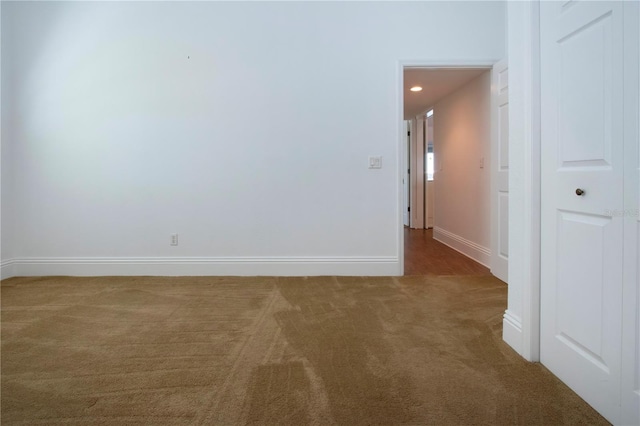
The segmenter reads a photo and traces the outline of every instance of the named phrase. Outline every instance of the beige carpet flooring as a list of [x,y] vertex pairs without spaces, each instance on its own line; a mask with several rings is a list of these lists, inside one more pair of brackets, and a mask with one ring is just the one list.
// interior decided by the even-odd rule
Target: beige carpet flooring
[[325,277],[305,278],[193,278],[123,277],[71,278],[67,277],[15,278],[1,282],[1,424],[103,424],[306,425],[370,425],[423,424],[444,425],[501,424],[562,425],[607,424],[602,417],[539,364],[525,363],[501,339],[501,322],[506,303],[506,285],[491,277],[438,277],[419,276],[394,278]]

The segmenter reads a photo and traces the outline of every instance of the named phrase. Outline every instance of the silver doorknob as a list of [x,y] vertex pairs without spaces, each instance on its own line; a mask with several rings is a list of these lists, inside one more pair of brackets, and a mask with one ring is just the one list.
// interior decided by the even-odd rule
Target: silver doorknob
[[579,188],[577,188],[575,192],[577,194],[575,195],[581,196],[585,194],[585,191]]

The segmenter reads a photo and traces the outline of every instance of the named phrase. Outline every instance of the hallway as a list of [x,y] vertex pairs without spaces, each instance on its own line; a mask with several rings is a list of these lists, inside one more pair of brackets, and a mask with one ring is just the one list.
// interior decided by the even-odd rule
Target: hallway
[[405,275],[491,275],[489,269],[451,248],[433,239],[433,229],[412,229],[404,227]]

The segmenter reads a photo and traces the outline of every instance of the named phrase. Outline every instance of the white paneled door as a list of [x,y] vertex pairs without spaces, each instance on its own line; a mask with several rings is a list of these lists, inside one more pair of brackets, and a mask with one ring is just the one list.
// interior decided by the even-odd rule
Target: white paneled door
[[541,2],[541,155],[542,194],[541,205],[541,362],[611,422],[620,423],[622,338],[624,216],[618,212],[624,212],[624,129],[623,2]]
[[410,155],[411,143],[410,138],[411,126],[411,122],[405,119],[404,124],[405,145],[403,152],[403,175],[404,173],[403,182],[403,223],[405,227],[410,225],[409,209],[410,203],[410,184],[411,186],[409,167],[410,169]]
[[411,178],[410,197],[411,195],[410,227],[414,229],[420,229],[424,228],[424,186],[425,182],[424,165],[424,116],[416,116],[411,122],[412,127],[411,132],[411,146],[410,157],[411,165],[410,170]]
[[509,194],[508,189],[509,161],[508,157],[509,149],[508,76],[507,60],[503,60],[495,64],[492,71],[492,141],[491,164],[492,196],[491,201],[492,205],[491,234],[491,273],[504,282],[508,282],[508,208]]

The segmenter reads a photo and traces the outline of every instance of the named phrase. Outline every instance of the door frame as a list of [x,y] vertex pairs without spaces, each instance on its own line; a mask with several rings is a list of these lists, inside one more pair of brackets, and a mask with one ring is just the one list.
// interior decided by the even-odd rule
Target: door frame
[[505,333],[505,341],[524,358],[530,361],[540,361],[540,291],[541,189],[541,134],[540,5],[538,1],[528,2],[509,2],[507,6],[508,48],[510,120],[509,136],[510,146],[509,158],[510,168],[509,187],[511,195],[509,209],[509,249],[510,253],[509,272],[510,287],[508,304],[503,323],[504,328],[510,330],[509,334]]
[[396,242],[398,249],[398,275],[402,276],[404,273],[404,232],[403,209],[403,186],[402,181],[404,173],[403,166],[403,151],[406,140],[406,135],[404,131],[404,68],[458,69],[481,68],[492,69],[493,65],[503,58],[488,58],[486,59],[468,59],[446,60],[401,60],[397,62],[397,115],[396,119],[397,127],[397,171],[398,169],[396,188],[398,188],[397,195],[397,238]]
[[[540,325],[540,137],[539,3],[535,2],[508,2],[507,7],[507,31],[505,43],[512,47],[507,52],[510,85],[509,98],[509,162],[510,166],[509,189],[512,196],[509,205],[509,266],[508,307],[504,314],[503,327],[503,338],[516,352],[529,361],[539,361]],[[399,265],[399,276],[404,274],[404,231],[402,215],[402,175],[401,171],[404,86],[403,73],[405,68],[411,67],[432,68],[490,68],[504,57],[481,59],[435,60],[400,60],[397,66],[398,95],[397,108],[397,149],[398,167],[397,184],[398,228],[397,241]],[[514,39],[521,41],[520,50],[515,48]],[[519,125],[512,125],[516,120]]]

